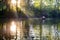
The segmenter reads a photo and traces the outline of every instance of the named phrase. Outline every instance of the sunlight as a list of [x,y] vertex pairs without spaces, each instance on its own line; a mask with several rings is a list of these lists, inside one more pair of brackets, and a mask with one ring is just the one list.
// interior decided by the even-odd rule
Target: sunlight
[[20,10],[20,0],[11,0],[10,5],[10,9],[16,12],[17,10],[17,6]]
[[16,4],[17,4],[16,0],[11,0],[10,4],[10,8],[11,10],[16,11]]
[[14,21],[12,21],[10,28],[10,29],[12,32],[16,32],[16,25]]
[[45,1],[42,1],[45,6],[51,5],[47,2]]
[[43,3],[47,6],[48,5],[47,2],[45,2]]
[[40,6],[40,0],[38,0],[34,2],[34,7],[39,8]]
[[20,7],[20,0],[18,0],[17,3],[18,7]]
[[13,5],[16,5],[16,0],[11,0],[11,4]]
[[[24,1],[26,0],[9,0],[11,1],[7,1],[9,2],[10,10],[11,10],[16,13],[18,13],[16,12],[21,10],[26,16],[27,14],[27,17],[32,16],[34,12],[30,11],[32,10],[27,9],[27,5],[26,1],[28,0]],[[39,5],[39,4],[38,3],[38,5]]]

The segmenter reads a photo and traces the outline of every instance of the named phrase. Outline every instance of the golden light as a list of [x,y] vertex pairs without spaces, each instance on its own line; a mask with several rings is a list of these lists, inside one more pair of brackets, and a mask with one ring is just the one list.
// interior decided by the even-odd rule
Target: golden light
[[20,0],[11,0],[10,3],[10,9],[16,12],[17,11],[17,7],[20,8]]
[[11,0],[11,4],[13,5],[16,5],[16,0]]
[[11,32],[16,32],[16,25],[14,21],[12,21],[10,28]]
[[20,0],[17,1],[17,6],[20,7]]
[[16,7],[17,1],[15,0],[10,0],[10,9],[14,11],[16,11]]

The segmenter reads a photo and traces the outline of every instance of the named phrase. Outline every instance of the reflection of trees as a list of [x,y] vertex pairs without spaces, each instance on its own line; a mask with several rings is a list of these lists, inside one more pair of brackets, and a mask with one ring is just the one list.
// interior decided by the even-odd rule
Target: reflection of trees
[[[40,38],[42,38],[42,19],[37,19],[37,18],[42,18],[42,16],[45,16],[46,17],[46,21],[45,24],[49,24],[50,27],[50,24],[54,24],[55,25],[58,24],[60,21],[59,17],[60,17],[60,10],[59,10],[59,7],[60,7],[59,3],[60,4],[59,2],[60,2],[59,0],[39,0],[37,1],[37,0],[32,0],[35,1],[35,4],[32,5],[31,7],[29,3],[30,0],[27,0],[27,2],[26,4],[25,7],[22,7],[24,10],[20,10],[18,9],[19,11],[18,11],[18,15],[20,19],[22,17],[25,18],[27,16],[30,18],[30,17],[35,17],[36,19],[32,19],[30,21],[26,20],[25,28],[27,30],[27,32],[25,32],[25,35],[27,35],[27,36],[25,36],[27,38],[27,36],[29,36],[29,33],[28,33],[29,32],[29,22],[32,22],[34,25],[36,24],[36,25],[39,25],[40,28]],[[2,15],[0,15],[1,18],[0,18],[0,23],[6,22],[6,20],[9,20],[9,18],[12,18],[12,19],[17,17],[14,16],[13,12],[11,10],[8,11],[9,8],[9,6],[7,5],[8,6],[8,8],[6,8],[6,5],[2,2],[0,6],[0,9],[2,8],[2,10],[0,10],[1,11],[0,14],[2,14]],[[52,39],[50,38],[51,37],[51,33],[49,34],[50,36],[47,37],[50,38],[49,40]],[[40,4],[37,2],[40,1]],[[52,20],[52,21],[49,21],[49,20]],[[38,3],[38,5],[36,3]],[[3,7],[1,7],[3,5]],[[3,17],[5,17],[4,19]],[[51,19],[49,19],[50,17]],[[55,22],[56,24],[54,24]],[[24,11],[24,10],[26,10]],[[4,11],[2,12],[2,11]],[[8,14],[8,13],[10,13]],[[7,18],[7,17],[9,17]],[[2,21],[2,20],[4,20]],[[7,3],[6,3],[7,4]],[[7,10],[6,9],[7,9]],[[25,15],[25,16],[24,16]],[[28,22],[27,21],[28,21]],[[59,25],[60,26],[60,25]],[[36,26],[37,27],[37,26]],[[51,29],[50,29],[51,30]],[[58,30],[58,29],[57,29]],[[60,30],[59,30],[60,31]]]
[[[42,22],[41,19],[38,18],[31,18],[29,22],[32,22],[32,25],[35,25],[33,26],[35,29],[33,29],[37,31],[38,30],[37,27],[39,27],[40,28],[40,32],[38,32],[40,34],[40,38],[42,40],[42,39],[47,39],[47,40],[59,40],[59,36],[58,35],[60,35],[58,34],[59,32],[58,32],[58,26],[57,25],[58,25],[58,22],[57,19],[54,19],[52,18],[52,19],[49,19],[49,18],[45,20],[44,24]],[[46,36],[43,35],[42,32],[43,32],[43,24],[45,29],[50,32],[46,33],[46,30],[45,33],[46,33]],[[39,26],[38,25],[39,25]],[[37,29],[37,30],[36,29]],[[54,32],[53,31],[54,31]],[[36,35],[37,35],[37,34]],[[43,36],[42,36],[43,35]],[[39,37],[39,36],[38,36]],[[37,37],[36,38],[37,38]]]

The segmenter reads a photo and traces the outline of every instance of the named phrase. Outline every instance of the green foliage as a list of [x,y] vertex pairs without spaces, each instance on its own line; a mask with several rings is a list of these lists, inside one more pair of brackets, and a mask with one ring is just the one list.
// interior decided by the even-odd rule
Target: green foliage
[[1,1],[0,6],[0,11],[5,10],[6,9],[6,5],[0,0]]
[[34,0],[34,7],[39,8],[40,6],[40,0]]
[[58,25],[58,31],[60,31],[60,22]]

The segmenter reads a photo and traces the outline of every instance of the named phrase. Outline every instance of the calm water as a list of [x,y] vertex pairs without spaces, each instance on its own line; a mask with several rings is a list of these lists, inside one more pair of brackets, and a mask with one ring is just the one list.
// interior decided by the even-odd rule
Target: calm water
[[[46,19],[40,19],[40,18],[31,18],[27,21],[28,23],[25,23],[25,27],[23,26],[24,25],[24,22],[23,21],[19,21],[19,23],[18,23],[20,26],[17,28],[17,33],[16,34],[17,36],[16,37],[14,36],[13,39],[10,38],[10,39],[9,38],[5,40],[60,40],[60,22],[58,22],[59,20],[58,19],[46,18]],[[3,39],[5,39],[4,37]],[[26,24],[28,24],[26,25]],[[19,35],[21,35],[19,36]],[[28,26],[27,25],[28,25]],[[27,27],[26,26],[27,26]],[[15,38],[14,37],[15,37]]]

